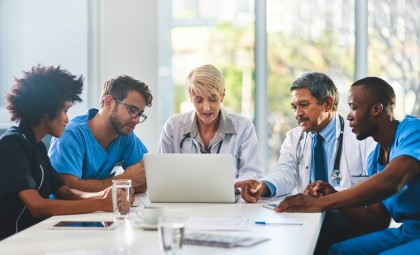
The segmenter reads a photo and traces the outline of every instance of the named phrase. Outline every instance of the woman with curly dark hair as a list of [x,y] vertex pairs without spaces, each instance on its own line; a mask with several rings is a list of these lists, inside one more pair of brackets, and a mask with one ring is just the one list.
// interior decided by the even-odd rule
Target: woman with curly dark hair
[[[11,114],[11,120],[19,122],[18,126],[10,127],[0,139],[0,203],[2,208],[0,212],[0,240],[26,228],[50,216],[55,215],[85,213],[96,211],[112,211],[112,200],[111,193],[109,188],[97,193],[87,193],[72,189],[65,185],[51,165],[45,146],[41,140],[47,134],[58,137],[60,136],[69,120],[67,112],[72,103],[81,101],[80,95],[83,87],[83,78],[75,76],[59,67],[45,67],[39,65],[24,73],[24,77],[20,79],[15,78],[15,83],[6,96],[7,102],[7,108]],[[48,199],[52,193],[56,199]]]

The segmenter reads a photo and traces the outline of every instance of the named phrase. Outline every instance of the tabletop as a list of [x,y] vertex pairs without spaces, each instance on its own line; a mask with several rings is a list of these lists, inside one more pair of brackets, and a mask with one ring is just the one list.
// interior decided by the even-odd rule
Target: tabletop
[[[136,226],[131,222],[136,220],[135,207],[130,211],[130,219],[120,221],[120,225],[112,230],[52,230],[47,228],[61,220],[75,220],[106,221],[113,220],[113,214],[101,212],[94,213],[51,217],[27,229],[0,242],[0,254],[65,255],[104,255],[161,254],[159,243],[158,230],[145,230]],[[230,204],[204,203],[175,203],[155,204],[154,205],[165,205],[169,214],[187,217],[241,217],[256,221],[294,223],[303,223],[299,225],[254,225],[252,230],[242,231],[210,231],[213,233],[227,235],[261,237],[269,240],[250,247],[225,248],[184,245],[182,255],[197,254],[254,254],[282,254],[305,255],[313,253],[323,220],[323,213],[277,213],[261,206],[265,203],[273,203],[273,201],[263,201],[253,204],[242,201]],[[143,193],[135,197],[139,206],[143,204],[151,204]]]

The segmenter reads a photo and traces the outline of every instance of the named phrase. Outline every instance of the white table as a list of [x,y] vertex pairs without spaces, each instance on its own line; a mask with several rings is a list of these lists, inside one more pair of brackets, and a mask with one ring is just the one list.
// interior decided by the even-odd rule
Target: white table
[[[60,220],[99,220],[104,221],[113,220],[113,213],[98,213],[52,217],[19,233],[0,242],[0,254],[9,255],[28,254],[37,255],[45,254],[52,255],[106,255],[111,254],[126,255],[143,254],[148,255],[161,254],[158,240],[158,232],[134,228],[130,222],[123,222],[120,226],[113,230],[48,230],[47,227]],[[298,255],[305,255],[313,253],[322,223],[323,213],[278,213],[262,207],[262,203],[268,203],[264,201],[254,204],[249,204],[242,201],[234,204],[202,204],[198,203],[190,204],[179,203],[169,204],[164,204],[173,215],[211,217],[246,217],[254,221],[281,222],[299,222],[304,224],[291,226],[257,225],[250,231],[238,231],[210,232],[231,235],[250,236],[271,238],[270,240],[251,247],[221,248],[185,245],[183,249],[182,255],[197,254],[242,254],[263,255],[267,254]],[[148,201],[144,196],[137,195],[137,200]],[[136,216],[133,211],[130,216],[133,220]]]

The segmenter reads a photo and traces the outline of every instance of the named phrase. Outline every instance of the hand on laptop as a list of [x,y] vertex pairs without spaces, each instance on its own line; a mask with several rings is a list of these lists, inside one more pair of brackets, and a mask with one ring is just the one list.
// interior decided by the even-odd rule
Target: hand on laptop
[[237,182],[235,184],[235,188],[239,188],[242,190],[241,193],[243,199],[248,202],[253,203],[257,202],[260,198],[266,194],[268,194],[268,188],[264,182],[262,182],[255,180],[247,180],[243,181]]

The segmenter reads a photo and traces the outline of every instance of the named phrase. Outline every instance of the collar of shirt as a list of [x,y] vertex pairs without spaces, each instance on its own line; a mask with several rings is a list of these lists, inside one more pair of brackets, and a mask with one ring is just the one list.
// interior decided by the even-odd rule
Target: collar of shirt
[[38,143],[35,138],[35,135],[30,125],[30,124],[27,123],[23,121],[21,121],[18,126],[21,132],[27,140],[29,142],[33,145],[39,144]]
[[[220,119],[218,128],[214,136],[211,140],[209,146],[210,148],[215,144],[223,140],[226,134],[236,134],[236,131],[233,122],[228,113],[224,108],[220,108]],[[195,111],[191,111],[191,116],[188,120],[185,126],[184,136],[189,133],[190,137],[194,139],[201,144],[202,148],[204,148],[203,142],[199,134],[197,122],[197,116]]]
[[[330,143],[332,138],[334,137],[335,139],[336,121],[336,115],[334,115],[334,116],[324,129],[320,132],[320,134],[323,138],[325,142],[326,143]],[[334,141],[333,142],[334,144]]]

